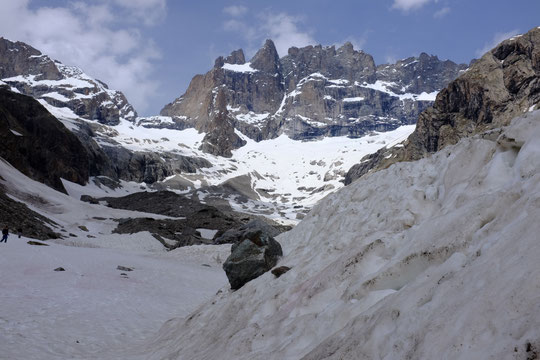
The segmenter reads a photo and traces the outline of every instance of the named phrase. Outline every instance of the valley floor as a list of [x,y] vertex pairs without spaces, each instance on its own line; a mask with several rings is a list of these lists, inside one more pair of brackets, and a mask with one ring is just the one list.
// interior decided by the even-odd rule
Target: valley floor
[[[183,248],[170,252],[139,252],[122,249],[88,248],[61,245],[48,242],[49,246],[32,246],[27,244],[28,239],[10,235],[8,242],[0,244],[0,282],[2,289],[0,296],[0,359],[115,359],[124,358],[132,346],[154,335],[166,320],[176,317],[184,317],[194,310],[199,304],[213,295],[226,284],[226,278],[219,262],[227,256],[229,249],[228,245]],[[130,272],[117,270],[118,265],[133,268]],[[53,271],[62,266],[66,271]]]

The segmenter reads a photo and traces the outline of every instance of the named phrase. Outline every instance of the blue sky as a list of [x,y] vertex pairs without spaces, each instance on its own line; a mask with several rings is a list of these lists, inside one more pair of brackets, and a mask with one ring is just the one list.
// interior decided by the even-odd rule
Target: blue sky
[[274,40],[281,56],[285,56],[289,46],[304,46],[309,44],[338,45],[350,40],[357,49],[362,49],[373,56],[377,65],[425,52],[458,62],[467,62],[477,57],[503,39],[540,25],[540,0],[534,0],[313,0],[233,1],[223,0],[193,1],[175,0],[0,0],[0,36],[26,42],[66,64],[79,66],[89,74],[124,92],[141,115],[157,114],[164,105],[184,93],[193,75],[208,72],[217,56],[229,54],[234,49],[243,48],[249,59],[268,37]]

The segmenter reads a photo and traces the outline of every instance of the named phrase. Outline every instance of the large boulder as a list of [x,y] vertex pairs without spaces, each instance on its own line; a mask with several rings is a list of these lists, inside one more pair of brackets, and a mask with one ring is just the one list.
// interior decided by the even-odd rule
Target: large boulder
[[235,290],[240,288],[248,282],[260,276],[275,266],[279,258],[283,255],[281,246],[274,238],[265,234],[261,229],[247,234],[246,238],[240,242],[233,245],[231,250],[231,254],[223,264],[223,268],[225,271],[232,289]]
[[261,231],[263,235],[270,237],[274,237],[280,234],[282,231],[267,223],[259,219],[255,219],[238,228],[232,229],[227,230],[219,237],[213,241],[217,244],[223,244],[230,243],[235,244],[240,242],[247,238],[252,234]]

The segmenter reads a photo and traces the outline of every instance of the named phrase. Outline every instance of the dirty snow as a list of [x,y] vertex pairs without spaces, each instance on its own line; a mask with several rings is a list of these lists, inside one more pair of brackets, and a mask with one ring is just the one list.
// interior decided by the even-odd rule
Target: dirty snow
[[165,324],[155,338],[146,345],[140,359],[370,359],[488,359],[525,358],[540,346],[540,326],[538,281],[540,274],[538,236],[540,232],[540,112],[536,111],[512,123],[497,142],[479,137],[464,139],[432,156],[415,162],[395,164],[388,169],[371,174],[323,199],[302,222],[291,231],[279,236],[285,255],[278,264],[293,267],[278,279],[268,272],[237,291],[220,293],[185,319],[175,319]]

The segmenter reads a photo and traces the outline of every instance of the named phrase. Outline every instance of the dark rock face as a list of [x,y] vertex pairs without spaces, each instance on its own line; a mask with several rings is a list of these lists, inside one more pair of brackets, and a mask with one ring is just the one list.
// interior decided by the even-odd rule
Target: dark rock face
[[377,153],[366,156],[361,162],[350,169],[346,177],[346,185],[368,172],[386,168],[395,162],[416,160],[435,152],[447,145],[454,144],[462,137],[469,136],[506,125],[515,117],[526,112],[540,107],[540,28],[535,28],[525,34],[505,41],[473,63],[470,69],[450,84],[439,93],[433,107],[426,110],[420,116],[415,130],[401,148],[381,149]]
[[120,117],[133,121],[137,116],[136,112],[121,92],[108,89],[107,85],[101,81],[90,78],[78,68],[64,65],[57,61],[53,61],[46,55],[28,45],[21,42],[13,42],[0,37],[0,79],[12,86],[24,94],[37,98],[43,99],[53,106],[60,107],[68,107],[77,115],[90,120],[96,120],[101,123],[113,125],[118,124]]
[[176,154],[160,154],[149,152],[132,152],[120,147],[112,147],[104,146],[103,150],[114,166],[114,171],[115,177],[128,181],[143,182],[151,184],[164,179],[179,172],[191,173],[195,173],[198,169],[212,166],[206,159],[194,157],[189,157]]
[[[192,126],[201,131],[222,126],[224,133],[231,134],[230,125],[255,141],[272,138],[284,133],[295,139],[302,139],[325,136],[361,136],[370,131],[383,131],[392,130],[401,125],[415,123],[419,114],[432,104],[433,92],[441,89],[468,66],[464,64],[458,65],[450,61],[440,61],[437,57],[421,54],[419,58],[410,58],[391,65],[376,66],[371,55],[353,49],[352,44],[348,43],[339,48],[316,46],[289,49],[288,55],[280,59],[271,40],[267,41],[249,63],[245,63],[244,53],[239,49],[226,58],[221,57],[216,60],[214,68],[208,74],[195,76],[185,94],[163,108],[161,115],[171,116],[175,119],[177,128]],[[211,115],[216,111],[216,95],[223,91],[230,121],[215,123]],[[226,141],[220,141],[218,146],[232,147],[241,146],[237,139],[228,137],[235,146],[225,145]],[[213,154],[229,152],[213,149]]]
[[231,151],[245,145],[246,141],[242,140],[235,132],[232,122],[233,120],[229,118],[229,113],[227,109],[226,95],[224,91],[219,91],[216,101],[216,108],[214,112],[212,120],[207,129],[207,133],[203,139],[203,142],[200,148],[203,151],[214,155],[228,157],[233,156]]
[[238,289],[248,282],[258,277],[268,271],[277,264],[278,259],[283,255],[280,244],[273,238],[259,231],[250,233],[247,238],[233,245],[231,250],[231,254],[223,264],[223,268],[225,271],[232,289],[234,290]]
[[41,105],[35,99],[0,88],[0,156],[20,171],[31,178],[44,183],[57,190],[65,192],[61,178],[83,185],[87,181],[89,174],[89,160],[85,149],[75,135],[68,130]]
[[351,83],[356,81],[373,83],[376,79],[376,67],[372,56],[362,51],[354,51],[352,43],[348,42],[336,50],[334,45],[330,47],[314,46],[308,46],[300,49],[295,47],[290,48],[287,55],[281,59],[285,76],[286,87],[288,92],[294,90],[302,79],[312,74],[318,73],[330,79],[344,79]]
[[24,74],[35,75],[35,80],[60,80],[62,75],[51,59],[41,54],[42,53],[27,44],[20,42],[12,42],[4,38],[0,38],[0,79],[13,77]]

